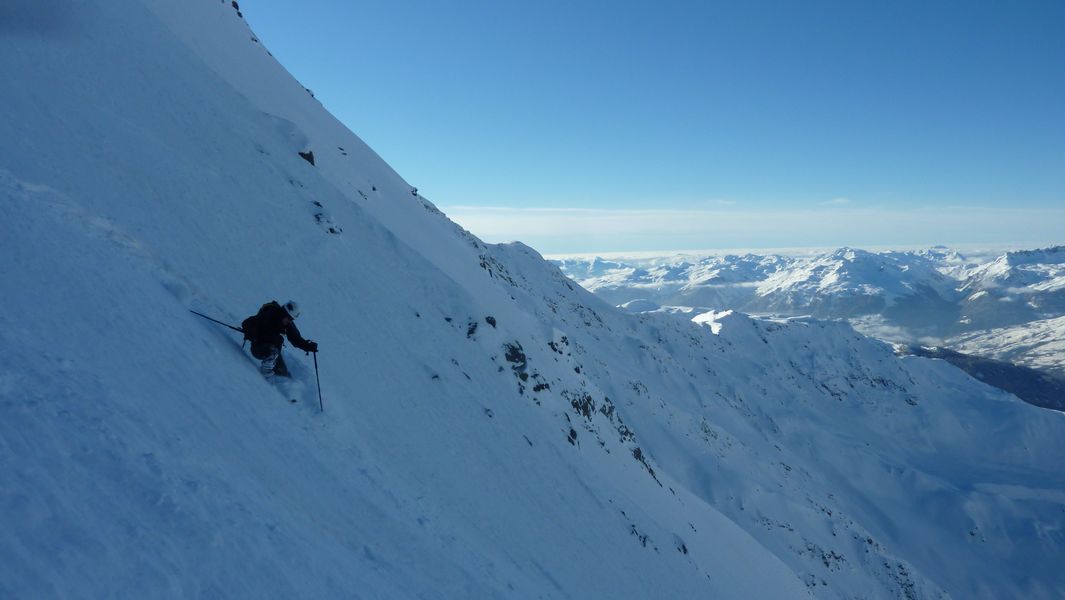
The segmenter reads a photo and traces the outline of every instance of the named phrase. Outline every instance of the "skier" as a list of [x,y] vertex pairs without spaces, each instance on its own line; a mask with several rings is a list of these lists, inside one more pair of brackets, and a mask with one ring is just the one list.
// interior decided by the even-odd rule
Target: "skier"
[[264,304],[255,315],[249,317],[242,322],[242,328],[246,340],[251,341],[251,352],[254,357],[261,360],[260,369],[265,376],[277,375],[287,377],[291,376],[281,356],[281,349],[284,341],[282,335],[288,338],[292,345],[307,352],[317,352],[318,346],[316,342],[304,339],[293,322],[299,315],[298,305],[290,300],[283,306],[274,301]]

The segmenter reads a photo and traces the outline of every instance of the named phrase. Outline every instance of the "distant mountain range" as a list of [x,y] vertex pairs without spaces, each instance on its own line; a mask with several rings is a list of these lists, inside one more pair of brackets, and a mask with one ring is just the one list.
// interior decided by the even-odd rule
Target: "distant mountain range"
[[924,250],[875,252],[846,247],[812,256],[763,255],[753,254],[632,260],[564,259],[554,261],[566,274],[607,301],[641,313],[665,307],[686,307],[682,314],[731,309],[756,314],[846,319],[864,333],[892,341],[957,346],[970,353],[1065,372],[1065,353],[1060,351],[1065,312],[1065,246],[1005,253],[992,259],[968,257],[955,250],[940,246]]

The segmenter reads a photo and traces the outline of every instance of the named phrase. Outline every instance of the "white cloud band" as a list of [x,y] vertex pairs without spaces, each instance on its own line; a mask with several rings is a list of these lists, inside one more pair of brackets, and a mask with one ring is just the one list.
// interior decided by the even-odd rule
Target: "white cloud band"
[[520,240],[546,253],[695,248],[906,245],[923,244],[975,244],[984,243],[1030,245],[1065,243],[1065,209],[1000,209],[972,207],[946,207],[911,209],[863,209],[840,205],[807,210],[663,209],[636,210],[571,208],[520,208],[461,206],[442,207],[449,217],[488,242]]

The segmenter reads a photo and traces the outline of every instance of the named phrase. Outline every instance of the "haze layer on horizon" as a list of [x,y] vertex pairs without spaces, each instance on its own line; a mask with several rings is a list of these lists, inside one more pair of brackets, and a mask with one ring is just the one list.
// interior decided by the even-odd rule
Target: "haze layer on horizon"
[[910,248],[940,245],[956,248],[1034,248],[1065,244],[1065,209],[1025,209],[965,207],[931,207],[914,209],[862,208],[833,205],[803,210],[791,209],[768,211],[728,209],[659,209],[637,210],[482,207],[468,206],[441,207],[450,218],[489,243],[520,241],[547,255],[609,254],[699,251],[740,248],[831,248],[845,246],[864,248]]

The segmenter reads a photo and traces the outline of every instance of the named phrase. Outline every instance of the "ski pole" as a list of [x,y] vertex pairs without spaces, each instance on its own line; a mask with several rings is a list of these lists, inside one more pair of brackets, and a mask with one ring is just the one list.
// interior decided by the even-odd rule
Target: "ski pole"
[[316,381],[320,403],[320,409],[324,414],[324,406],[322,402],[322,398],[320,384],[318,367],[317,360],[317,350],[313,354],[314,362],[316,377]]
[[189,309],[189,311],[208,320],[221,325],[225,326],[238,332],[243,333],[243,329],[228,324],[212,318],[208,316],[198,312],[194,310]]

